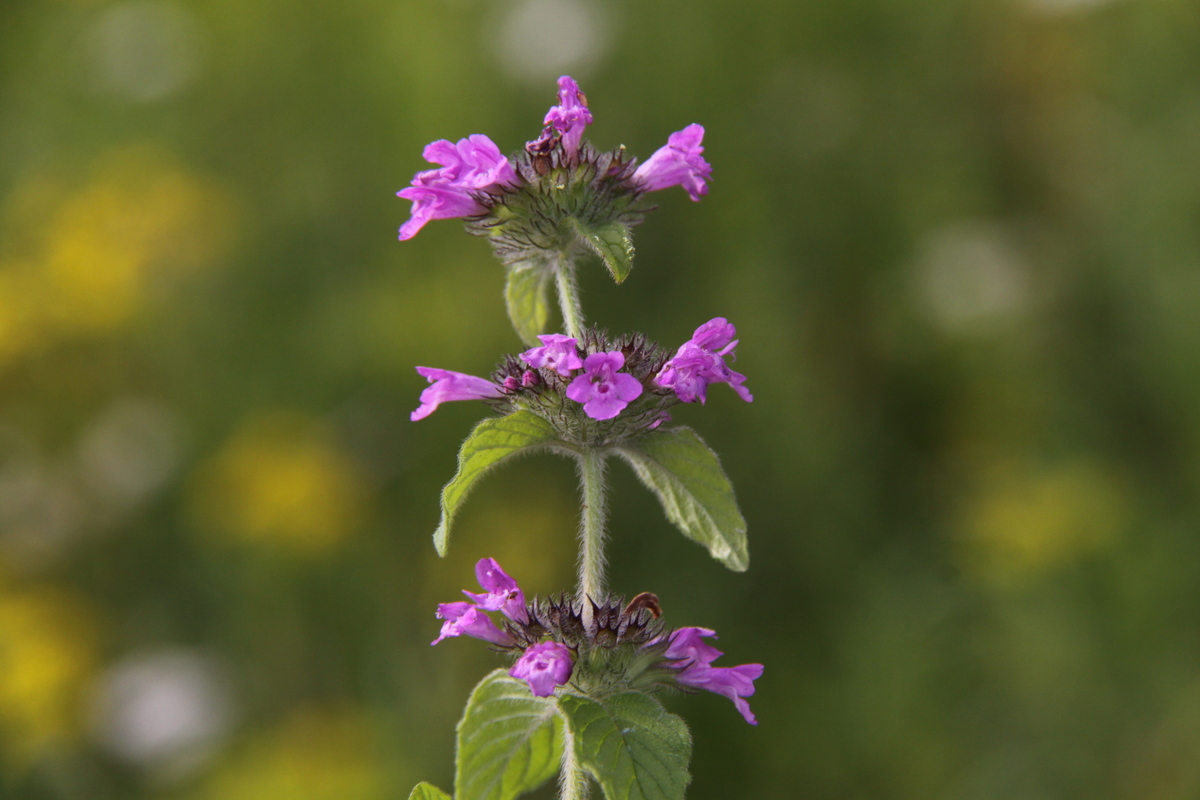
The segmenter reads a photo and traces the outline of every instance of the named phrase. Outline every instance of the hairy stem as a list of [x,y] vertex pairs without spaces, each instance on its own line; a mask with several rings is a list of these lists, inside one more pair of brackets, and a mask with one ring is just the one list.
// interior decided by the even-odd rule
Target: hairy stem
[[579,599],[582,605],[585,621],[590,623],[592,609],[589,600],[600,602],[605,596],[604,568],[605,510],[605,453],[601,449],[583,446],[579,456],[579,470],[582,498],[582,516],[580,532]]
[[580,303],[578,286],[575,276],[575,264],[569,256],[563,254],[558,257],[555,271],[557,292],[566,335],[580,340],[582,333],[584,320]]
[[574,736],[565,717],[563,723],[564,744],[559,779],[559,800],[586,800],[589,793],[589,786],[587,778],[576,757],[574,743]]

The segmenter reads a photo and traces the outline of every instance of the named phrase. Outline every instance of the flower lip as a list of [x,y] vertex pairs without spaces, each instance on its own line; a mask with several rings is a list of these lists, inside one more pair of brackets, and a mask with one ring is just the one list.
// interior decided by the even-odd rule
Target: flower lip
[[604,420],[614,418],[631,402],[643,393],[643,385],[630,374],[618,372],[624,365],[626,357],[619,351],[592,353],[583,362],[584,372],[576,377],[567,388],[566,395],[570,399],[583,404],[585,413],[593,419]]

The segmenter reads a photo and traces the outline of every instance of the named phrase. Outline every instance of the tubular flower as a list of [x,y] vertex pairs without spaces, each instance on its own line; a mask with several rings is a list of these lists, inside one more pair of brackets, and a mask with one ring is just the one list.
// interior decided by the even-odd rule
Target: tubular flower
[[486,594],[474,594],[464,590],[465,595],[477,603],[479,608],[486,611],[500,611],[511,620],[522,623],[527,623],[529,619],[525,606],[524,594],[514,579],[509,576],[493,558],[484,558],[476,564],[476,577]]
[[576,377],[567,388],[566,396],[570,399],[583,404],[585,413],[593,419],[604,420],[614,418],[631,402],[643,393],[643,385],[630,374],[617,372],[624,366],[625,358],[621,351],[592,353],[583,362],[584,372]]
[[422,391],[420,398],[421,404],[410,416],[411,421],[417,421],[430,415],[443,402],[463,400],[477,400],[500,398],[503,394],[502,388],[489,380],[461,373],[436,368],[416,367],[417,372],[430,381],[431,385]]
[[735,327],[725,319],[718,317],[698,327],[692,338],[683,344],[657,375],[654,382],[659,386],[673,389],[681,401],[705,403],[707,386],[714,382],[728,383],[741,398],[749,403],[754,397],[743,385],[747,377],[730,369],[725,362],[725,355],[732,355],[737,344]]
[[593,120],[592,115],[587,106],[586,96],[581,92],[576,82],[569,75],[558,78],[558,96],[559,104],[550,108],[543,121],[545,127],[542,134],[538,139],[528,143],[526,149],[531,153],[542,152],[552,147],[555,140],[560,140],[563,148],[569,155],[574,156],[578,154],[584,131]]
[[698,201],[708,190],[706,181],[711,176],[712,168],[702,156],[704,129],[700,124],[692,124],[668,136],[668,144],[658,150],[634,172],[633,178],[644,190],[655,191],[678,185],[683,187],[693,201]]
[[460,601],[455,603],[440,604],[437,613],[438,618],[445,620],[438,637],[430,645],[435,645],[447,638],[466,635],[481,639],[502,646],[511,646],[514,642],[511,636],[498,628],[480,607],[467,602]]
[[423,152],[424,159],[440,167],[418,173],[414,178],[411,186],[396,193],[402,198],[413,201],[412,217],[400,228],[400,240],[406,240],[413,237],[430,220],[470,216],[485,213],[487,209],[476,200],[477,194],[497,185],[518,183],[519,179],[506,157],[501,154],[496,144],[485,135],[474,134],[454,144],[447,140],[439,140],[427,145]]
[[532,367],[552,369],[563,377],[569,376],[571,371],[583,367],[583,361],[577,353],[577,339],[560,334],[538,335],[544,345],[532,348],[520,354],[522,359]]
[[528,648],[509,671],[510,676],[527,682],[533,695],[540,697],[550,696],[557,685],[563,685],[570,679],[574,666],[570,651],[565,645],[552,641],[547,641]]
[[666,658],[679,659],[670,665],[679,670],[675,677],[677,683],[719,694],[730,699],[749,724],[757,725],[757,721],[745,699],[756,692],[753,682],[763,675],[764,668],[762,664],[748,664],[731,667],[712,667],[711,662],[724,654],[715,648],[702,642],[703,637],[715,637],[715,631],[701,628],[680,628],[671,634],[669,646],[665,654]]

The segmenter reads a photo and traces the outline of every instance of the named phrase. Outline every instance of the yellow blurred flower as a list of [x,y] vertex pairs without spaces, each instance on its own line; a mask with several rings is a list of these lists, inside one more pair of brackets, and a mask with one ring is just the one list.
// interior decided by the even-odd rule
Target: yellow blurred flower
[[968,503],[960,530],[963,557],[968,566],[985,577],[1001,579],[1037,573],[1097,552],[1115,540],[1127,515],[1126,494],[1117,478],[1093,463],[1080,461],[1041,471],[1020,468],[1015,464],[992,467],[982,487]]
[[373,758],[369,730],[362,715],[348,710],[305,710],[296,713],[277,730],[258,739],[222,766],[197,794],[197,800],[373,800],[386,796],[382,766]]
[[208,464],[200,469],[193,484],[193,508],[201,528],[244,541],[279,545],[301,552],[319,552],[341,541],[354,530],[360,517],[363,498],[363,480],[359,469],[338,447],[331,431],[319,421],[295,412],[277,411],[249,420]]
[[77,733],[81,722],[79,711],[81,696],[95,664],[94,621],[81,600],[57,588],[11,592],[0,591],[0,752],[8,762],[27,763],[48,747]]
[[213,261],[230,238],[233,218],[230,199],[222,189],[190,172],[155,145],[121,147],[99,158],[89,181],[69,191],[39,175],[30,179],[9,197],[4,221],[6,246],[0,253],[0,363],[28,350],[65,337],[104,334],[126,325],[165,278]]

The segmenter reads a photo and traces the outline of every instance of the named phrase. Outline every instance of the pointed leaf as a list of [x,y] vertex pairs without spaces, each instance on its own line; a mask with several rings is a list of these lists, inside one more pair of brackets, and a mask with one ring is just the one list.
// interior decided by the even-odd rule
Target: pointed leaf
[[508,267],[505,294],[507,308],[510,319],[519,337],[529,346],[541,345],[536,335],[547,333],[551,306],[550,287],[555,273],[543,258],[535,257],[513,263]]
[[409,800],[452,800],[451,796],[440,789],[426,782],[420,782],[414,789],[410,795]]
[[438,553],[442,556],[446,554],[451,523],[458,509],[478,480],[492,468],[503,461],[517,455],[535,452],[558,441],[558,435],[548,422],[523,409],[505,417],[487,419],[479,423],[463,443],[458,456],[458,468],[454,477],[443,489],[441,501],[441,520],[433,538]]
[[651,431],[631,443],[615,448],[615,452],[627,460],[643,483],[657,495],[669,520],[689,538],[705,546],[712,556],[737,572],[748,569],[748,550],[745,521],[738,507],[734,490],[715,453],[688,427]]
[[688,769],[691,752],[691,736],[682,718],[668,712],[654,699],[639,692],[627,692],[608,697],[601,701],[573,694],[563,694],[557,699],[567,722],[578,763],[603,787],[607,800],[683,800],[690,777]]
[[553,699],[534,697],[526,683],[510,678],[504,670],[496,670],[487,676],[473,691],[458,729],[455,789],[458,800],[509,800],[538,787],[558,771],[563,744],[562,722]]
[[634,254],[631,230],[628,225],[616,221],[596,226],[586,226],[576,220],[574,224],[579,235],[602,260],[610,272],[616,283],[621,284],[631,271]]

